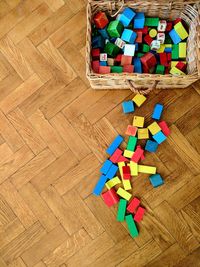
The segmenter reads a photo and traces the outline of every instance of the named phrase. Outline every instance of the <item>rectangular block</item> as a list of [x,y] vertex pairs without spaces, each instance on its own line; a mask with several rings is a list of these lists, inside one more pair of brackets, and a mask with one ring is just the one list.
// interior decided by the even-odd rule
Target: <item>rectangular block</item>
[[142,156],[144,152],[144,150],[142,148],[138,147],[137,146],[136,150],[133,155],[131,159],[131,161],[136,162],[134,163],[138,163]]
[[97,196],[99,196],[101,193],[103,189],[108,178],[104,175],[102,175],[98,181],[94,189],[93,190],[93,194]]
[[119,162],[118,165],[119,170],[121,178],[123,178],[123,174],[122,167],[126,165],[125,164],[124,162]]
[[156,120],[159,120],[162,114],[163,109],[163,105],[158,103],[159,104],[156,104],[153,111],[152,118]]
[[112,164],[109,170],[106,175],[107,178],[112,179],[114,177],[118,170],[118,166],[117,166],[113,164]]
[[135,213],[138,206],[139,206],[140,202],[140,200],[138,198],[134,197],[129,204],[127,208],[127,210],[131,213]]
[[106,152],[111,156],[123,141],[124,140],[122,136],[118,135],[107,149]]
[[145,209],[141,207],[139,207],[136,212],[135,216],[134,217],[134,221],[138,222],[139,223],[143,218],[145,211]]
[[130,151],[134,151],[137,143],[137,138],[138,137],[130,136],[128,141],[127,148],[126,149]]
[[132,100],[135,104],[139,107],[145,102],[147,98],[143,95],[139,94],[136,94]]
[[127,162],[129,160],[127,158],[121,155],[118,160],[117,163],[122,162]]
[[123,151],[121,149],[117,148],[110,158],[110,161],[114,163],[117,163],[120,156],[122,155]]
[[117,216],[117,221],[121,222],[125,220],[125,216],[126,212],[127,201],[124,199],[120,199],[118,207]]
[[130,180],[126,180],[122,178],[122,183],[125,190],[128,191],[126,190],[131,190],[132,188]]
[[147,127],[151,133],[153,135],[159,132],[161,129],[157,122],[154,122],[152,123]]
[[184,75],[186,74],[177,68],[176,67],[172,67],[170,71],[170,74],[175,75]]
[[104,174],[105,176],[107,174],[111,166],[112,166],[112,162],[111,161],[107,159],[104,163],[100,170],[100,172]]
[[138,176],[138,164],[132,161],[130,161],[130,164],[131,176]]
[[153,186],[153,187],[157,187],[163,185],[164,183],[164,182],[161,176],[159,175],[161,174],[155,174],[153,175],[152,175],[149,177],[150,181]]
[[127,180],[128,178],[130,181],[131,176],[130,171],[130,167],[128,166],[124,166],[122,167],[123,175],[123,179]]
[[126,216],[125,215],[125,219],[130,233],[131,237],[133,237],[133,238],[138,236],[139,234],[135,223],[131,214]]
[[143,165],[138,165],[138,172],[142,173],[151,174],[155,174],[156,172],[156,167]]
[[118,184],[122,183],[121,182],[121,181],[118,176],[115,177],[106,182],[105,186],[109,189],[110,189]]
[[123,188],[119,187],[117,191],[117,194],[128,201],[129,201],[132,196],[129,192],[125,191]]
[[128,124],[127,129],[125,133],[127,135],[132,136],[136,136],[136,135],[138,128],[134,126],[130,125],[129,126]]
[[125,150],[124,151],[124,155],[123,153],[124,157],[128,158],[132,158],[134,152],[133,151]]
[[144,124],[144,117],[138,116],[134,116],[133,122],[133,126],[134,126],[138,127],[143,128]]
[[162,131],[158,132],[157,134],[153,135],[153,139],[159,144],[160,144],[166,140],[166,136],[162,133]]
[[158,123],[161,129],[165,136],[171,135],[170,134],[170,130],[166,122],[164,121],[162,121]]
[[181,38],[180,37],[175,30],[176,29],[172,29],[169,33],[169,35],[171,38],[174,44],[177,44],[181,42]]
[[183,58],[181,59],[186,58],[186,42],[183,42],[179,43],[179,58]]
[[102,192],[102,197],[105,203],[108,207],[110,207],[119,202],[119,197],[116,193],[115,189],[113,188],[111,188],[111,189],[103,193]]
[[148,128],[141,128],[143,129],[138,129],[138,139],[148,139],[149,137],[149,133]]
[[172,44],[172,60],[176,60],[179,59],[179,48],[178,44],[174,44],[173,46]]
[[176,32],[182,40],[186,39],[188,36],[188,34],[186,30],[181,22],[178,22],[174,27],[174,28]]

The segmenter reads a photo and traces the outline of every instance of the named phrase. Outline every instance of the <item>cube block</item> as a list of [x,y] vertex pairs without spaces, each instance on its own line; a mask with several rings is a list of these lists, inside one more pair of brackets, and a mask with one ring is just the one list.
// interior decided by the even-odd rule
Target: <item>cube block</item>
[[105,27],[109,22],[109,21],[105,13],[106,12],[98,12],[94,17],[94,22],[96,26],[96,27],[101,29]]
[[136,14],[134,18],[134,22],[133,25],[134,29],[143,29],[144,27],[145,21],[145,17],[143,12],[140,12],[136,13]]
[[130,24],[132,19],[134,18],[136,13],[131,9],[127,7],[127,8],[124,9],[122,13],[121,13],[119,17],[119,21],[123,24],[124,27],[126,27]]
[[134,152],[126,149],[125,151],[124,149],[124,154],[123,152],[124,157],[128,158],[132,158]]
[[158,147],[158,143],[151,140],[148,140],[145,146],[145,150],[149,152],[156,152],[156,151]]
[[128,124],[127,129],[125,133],[127,135],[132,136],[136,136],[136,135],[138,128],[134,126],[130,125],[129,126]]
[[133,31],[129,29],[124,29],[123,33],[122,34],[121,39],[126,42],[133,44],[134,43],[137,36],[137,34]]
[[153,175],[152,175],[149,177],[150,181],[153,186],[153,187],[157,187],[163,184],[164,184],[164,182],[161,176],[159,175],[161,174],[155,174]]
[[140,200],[138,198],[134,197],[131,201],[127,207],[127,210],[131,213],[135,213],[136,211],[136,210],[140,204]]
[[108,26],[107,29],[107,31],[110,37],[120,37],[122,33],[123,29],[123,25],[120,21],[116,20],[112,21],[111,21]]
[[118,176],[115,177],[111,179],[112,180],[107,181],[105,185],[106,185],[107,189],[110,189],[118,184],[122,183],[121,182],[121,181]]
[[160,144],[166,140],[166,136],[162,133],[162,131],[158,132],[157,134],[153,135],[153,139],[159,144]]
[[154,135],[160,131],[161,129],[157,122],[155,122],[151,123],[148,127],[148,128],[152,135]]
[[124,49],[124,55],[129,56],[134,56],[135,54],[135,45],[133,44],[125,44]]
[[148,139],[149,137],[149,133],[148,128],[141,128],[143,129],[138,129],[138,139]]
[[133,122],[133,126],[140,127],[141,129],[144,125],[144,117],[138,116],[134,116]]
[[124,101],[122,104],[123,111],[125,114],[134,112],[134,106],[133,101],[129,100],[131,101]]

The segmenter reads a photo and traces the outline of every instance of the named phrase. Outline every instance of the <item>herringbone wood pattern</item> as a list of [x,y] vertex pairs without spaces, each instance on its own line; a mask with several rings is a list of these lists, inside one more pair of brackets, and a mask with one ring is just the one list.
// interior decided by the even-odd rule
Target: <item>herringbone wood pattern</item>
[[127,124],[131,122],[132,116],[125,116],[121,110],[121,102],[133,96],[130,91],[92,91],[85,76],[85,31],[86,27],[85,0],[0,0],[0,175],[0,267],[23,267],[27,266],[42,267],[46,266],[57,267],[72,266],[76,267],[89,266],[124,266],[133,267],[142,266],[163,267],[168,266],[195,267],[200,266],[200,130],[199,126],[200,108],[200,82],[185,90],[163,90],[152,93],[144,106],[136,111],[138,115],[145,114],[148,123],[154,103],[161,101],[165,106],[164,118],[170,125],[172,134],[155,155],[147,155],[145,162],[149,164],[155,164],[165,179],[165,185],[155,190],[150,186],[146,175],[136,178],[133,182],[133,194],[141,198],[148,211],[140,227],[140,236],[134,240],[129,236],[125,225],[115,222],[116,208],[107,209],[101,198],[91,196],[91,191],[99,176],[99,166],[106,159],[105,149],[117,133],[124,135]]

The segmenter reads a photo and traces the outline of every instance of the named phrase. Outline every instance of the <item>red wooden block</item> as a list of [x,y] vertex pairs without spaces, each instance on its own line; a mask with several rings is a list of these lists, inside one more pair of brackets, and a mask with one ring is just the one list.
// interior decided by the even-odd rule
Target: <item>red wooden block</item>
[[104,74],[110,73],[110,66],[99,66],[99,73]]
[[142,31],[137,31],[137,37],[135,41],[137,43],[142,43],[142,35],[143,35]]
[[118,54],[115,58],[114,61],[118,63],[121,63],[122,54]]
[[121,58],[121,64],[122,66],[127,65],[131,65],[132,61],[132,56],[130,56],[122,55]]
[[155,55],[149,52],[147,53],[139,59],[141,60],[141,61],[143,65],[144,66],[148,69],[152,68],[153,67],[157,64],[157,61]]
[[143,68],[143,73],[149,73],[149,70],[144,64],[143,66],[142,70]]
[[110,158],[110,159],[113,163],[117,163],[120,156],[122,155],[123,151],[121,149],[117,148]]
[[186,64],[183,62],[179,61],[176,65],[176,69],[177,68],[182,71],[184,72],[186,69]]
[[98,48],[93,48],[91,52],[93,60],[94,59],[99,59],[100,55],[100,49]]
[[108,207],[110,207],[119,202],[119,197],[116,193],[115,189],[113,188],[111,188],[111,189],[103,193],[102,192],[102,197],[105,203]]
[[109,21],[105,13],[103,12],[98,12],[94,17],[94,22],[96,26],[96,27],[101,29],[105,27],[109,22]]
[[147,34],[146,36],[145,34],[144,41],[150,46],[152,41],[154,40]]
[[142,29],[139,29],[140,32],[141,30],[144,35],[148,34],[148,26],[146,26]]
[[167,22],[166,32],[168,32],[172,30],[173,24],[172,22]]
[[143,218],[144,212],[145,214],[145,209],[141,207],[140,206],[137,210],[137,211],[134,217],[134,220],[139,223]]
[[125,179],[130,179],[131,177],[130,171],[130,167],[128,166],[124,166],[122,167],[123,177]]
[[167,53],[167,56],[168,64],[171,60],[171,53]]
[[134,65],[124,65],[123,68],[123,72],[132,73],[134,72]]
[[167,68],[165,68],[165,74],[169,74],[169,69]]
[[141,147],[137,147],[131,159],[133,162],[138,163],[142,156],[144,152],[144,151]]
[[178,19],[175,19],[173,23],[174,23],[174,25],[178,23],[178,22],[182,22],[182,19],[180,18],[176,18]]
[[131,213],[135,213],[136,209],[139,205],[140,204],[140,200],[138,198],[134,197],[129,204],[127,208],[127,210]]
[[164,121],[162,121],[158,123],[161,129],[165,136],[171,135],[170,134],[170,130],[166,122]]
[[[144,160],[145,158],[144,154],[144,150],[143,149],[143,154],[141,156],[141,160]],[[141,148],[141,146],[139,144],[137,147]]]
[[92,61],[92,68],[95,73],[99,73],[100,62],[97,60],[96,61]]
[[136,136],[136,135],[138,128],[135,126],[129,125],[128,124],[127,129],[125,133],[127,135],[132,136]]
[[160,64],[166,66],[164,67],[168,67],[168,64],[167,53],[163,52],[164,53],[159,53],[160,59]]
[[123,156],[120,156],[117,162],[117,163],[120,162],[125,162],[130,161],[128,159]]

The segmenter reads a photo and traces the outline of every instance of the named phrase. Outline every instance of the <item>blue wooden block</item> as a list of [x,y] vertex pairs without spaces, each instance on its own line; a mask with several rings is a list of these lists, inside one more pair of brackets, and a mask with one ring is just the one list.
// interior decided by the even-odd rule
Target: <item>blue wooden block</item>
[[182,41],[180,37],[175,30],[176,29],[172,29],[169,33],[169,35],[171,38],[174,44],[177,44],[181,42]]
[[124,140],[122,136],[118,135],[110,145],[107,149],[106,152],[111,156],[119,146],[122,142]]
[[133,101],[129,100],[131,101],[124,101],[123,104],[122,102],[123,112],[127,114],[128,113],[134,112],[134,106]]
[[133,25],[134,29],[143,29],[144,27],[145,21],[145,17],[143,12],[140,12],[136,13],[136,14],[134,18],[134,22]]
[[155,105],[152,116],[153,119],[158,120],[160,119],[163,109],[163,105],[158,103],[158,104]]
[[107,159],[104,163],[100,170],[100,172],[104,174],[105,176],[107,174],[109,170],[113,163],[109,160]]
[[118,170],[118,166],[117,166],[113,164],[112,164],[109,170],[106,175],[107,178],[112,179],[114,177]]
[[133,61],[134,67],[134,72],[137,73],[142,73],[142,65],[140,59],[137,57],[135,57]]
[[98,29],[98,31],[104,39],[109,39],[109,36],[107,32],[107,27],[106,27],[102,29]]
[[137,34],[133,31],[129,29],[124,29],[123,33],[122,34],[121,39],[126,42],[133,44],[134,43],[137,36]]
[[100,36],[94,36],[92,39],[92,47],[95,48],[104,48],[104,41],[103,37],[99,35]]
[[119,15],[117,19],[122,23],[124,27],[127,27],[130,23],[131,21],[134,17],[136,13],[131,9],[127,7],[127,9],[126,7],[120,15]]
[[153,186],[153,187],[157,187],[163,184],[164,184],[164,182],[161,176],[159,175],[161,174],[155,174],[153,175],[152,175],[149,177],[150,181]]
[[100,66],[107,66],[107,61],[100,61]]
[[164,52],[169,53],[173,52],[172,51],[172,47],[166,47],[164,51]]
[[163,131],[159,131],[157,134],[153,135],[153,139],[159,144],[160,144],[166,140],[168,138],[161,132]]
[[103,189],[108,178],[104,175],[101,175],[101,176],[98,181],[94,189],[93,190],[93,194],[97,196],[100,195]]
[[145,146],[145,150],[149,152],[156,152],[156,151],[158,147],[158,143],[154,141],[150,140],[148,140]]
[[138,51],[139,49],[139,44],[137,43],[135,43],[135,51]]

